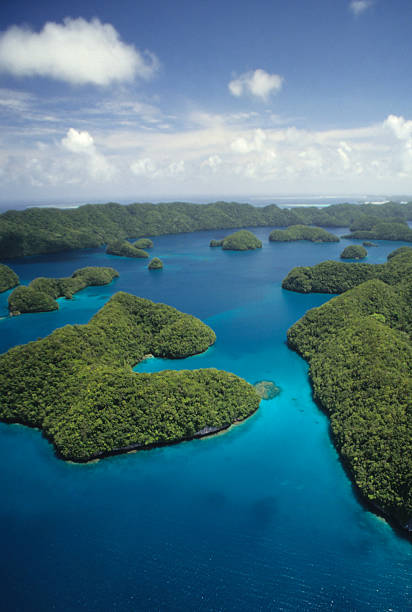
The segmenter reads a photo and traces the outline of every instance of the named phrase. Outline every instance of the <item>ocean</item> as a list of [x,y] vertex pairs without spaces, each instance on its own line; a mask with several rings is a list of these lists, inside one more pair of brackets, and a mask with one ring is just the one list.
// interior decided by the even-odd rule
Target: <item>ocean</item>
[[[337,259],[347,243],[268,243],[269,228],[251,229],[263,241],[263,249],[251,252],[230,252],[208,247],[210,239],[223,237],[227,230],[155,237],[151,254],[164,260],[164,270],[148,272],[147,261],[107,256],[102,248],[7,261],[25,283],[38,276],[67,276],[80,266],[111,265],[121,274],[110,286],[87,288],[69,301],[61,299],[59,311],[7,318],[7,292],[0,295],[0,351],[47,335],[56,328],[69,323],[85,323],[119,289],[170,305],[201,318],[217,332],[217,343],[203,354],[182,360],[149,359],[136,367],[136,372],[214,367],[231,371],[252,383],[264,379],[273,380],[282,390],[276,398],[262,402],[256,414],[242,424],[216,436],[162,448],[113,457],[81,466],[57,460],[52,448],[39,431],[20,426],[0,424],[0,523],[2,550],[0,565],[2,611],[205,611],[314,610],[407,612],[412,602],[412,545],[360,503],[343,469],[329,435],[328,420],[313,401],[306,362],[286,347],[286,329],[310,309],[331,298],[323,294],[303,295],[282,290],[281,280],[294,265],[311,265],[327,259]],[[367,262],[383,263],[388,253],[403,243],[381,242],[369,252]]]

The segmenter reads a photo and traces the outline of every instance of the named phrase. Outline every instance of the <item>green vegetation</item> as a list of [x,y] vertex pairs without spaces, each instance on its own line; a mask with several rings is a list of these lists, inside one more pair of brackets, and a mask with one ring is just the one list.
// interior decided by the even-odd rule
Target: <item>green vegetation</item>
[[[342,204],[322,208],[306,207],[291,209],[282,209],[274,204],[262,207],[230,202],[217,202],[204,205],[175,202],[164,204],[133,204],[126,206],[114,203],[82,206],[76,209],[33,208],[22,211],[9,211],[0,215],[0,258],[5,259],[43,253],[49,253],[72,249],[100,246],[121,239],[205,230],[255,226],[289,226],[299,224],[327,227],[348,227],[368,230],[377,223],[397,220],[401,222],[412,219],[412,204],[387,203],[381,206]],[[361,239],[371,238],[366,236]]]
[[70,300],[73,294],[89,286],[97,286],[109,284],[115,278],[119,276],[118,272],[114,269],[109,267],[85,267],[74,272],[71,277],[61,278],[53,278],[39,277],[30,282],[29,287],[23,286],[17,287],[10,295],[8,300],[9,310],[12,314],[42,312],[50,311],[58,309],[58,303],[56,299],[63,296]]
[[262,244],[260,240],[251,232],[247,230],[240,230],[236,232],[227,236],[223,239],[222,246],[223,250],[234,250],[238,251],[253,250],[258,248],[262,248]]
[[362,494],[376,507],[403,526],[412,516],[412,437],[411,424],[412,412],[412,248],[409,253],[402,252],[389,259],[386,265],[377,267],[387,282],[376,279],[366,281],[319,307],[309,311],[288,330],[288,343],[308,361],[315,398],[330,416],[333,438],[344,462]]
[[350,245],[346,247],[345,247],[340,256],[343,259],[362,259],[366,257],[367,256],[367,252],[365,248],[363,246],[359,245]]
[[351,227],[351,233],[344,236],[344,238],[355,239],[376,239],[412,242],[412,230],[405,221],[398,220],[396,221],[387,222],[381,221],[372,225],[371,225],[369,229],[355,229]]
[[206,350],[215,340],[215,333],[199,320],[170,307],[124,293],[118,293],[85,325],[69,325],[57,330],[44,339],[11,349],[0,357],[0,420],[38,427],[53,442],[61,458],[82,461],[127,450],[174,442],[226,427],[235,421],[244,419],[258,408],[260,398],[248,383],[232,374],[212,369],[193,371],[166,371],[154,374],[136,374],[130,368],[150,353],[157,357],[182,358]]
[[154,247],[154,245],[153,241],[147,238],[142,238],[133,243],[133,246],[139,249],[149,249]]
[[0,263],[0,293],[8,290],[18,285],[19,283],[19,278],[17,274],[9,267]]
[[223,244],[223,239],[220,240],[212,239],[210,242],[209,246],[212,247],[221,247]]
[[331,261],[326,261],[311,267],[296,267],[292,269],[282,283],[282,288],[303,293],[315,292],[322,293],[341,293],[358,285],[366,280],[379,279],[389,284],[394,284],[399,282],[412,271],[412,247],[402,247],[388,255],[388,262],[384,264],[350,263]]
[[270,233],[269,238],[270,241],[291,241],[306,240],[314,242],[338,242],[339,238],[335,235],[321,228],[302,225],[291,225],[288,229],[282,230],[274,230]]
[[112,255],[128,257],[135,258],[148,258],[149,256],[147,252],[134,246],[126,240],[118,240],[108,244],[106,249],[106,253]]
[[369,241],[365,241],[362,243],[364,247],[376,247],[379,246],[375,243]]
[[151,270],[163,269],[163,263],[159,258],[155,257],[150,261],[148,267]]

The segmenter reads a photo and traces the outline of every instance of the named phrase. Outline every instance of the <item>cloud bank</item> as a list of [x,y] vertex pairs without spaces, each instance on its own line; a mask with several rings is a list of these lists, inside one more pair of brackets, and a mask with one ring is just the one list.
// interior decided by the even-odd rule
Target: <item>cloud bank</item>
[[236,98],[248,93],[263,100],[267,100],[270,95],[278,93],[282,87],[284,78],[276,74],[270,74],[261,69],[257,69],[257,70],[244,73],[237,78],[228,83],[228,87],[230,91]]
[[130,81],[137,77],[146,79],[152,76],[158,66],[158,59],[149,52],[141,53],[132,46],[121,41],[118,33],[111,24],[103,24],[96,18],[89,22],[81,18],[76,19],[66,18],[62,24],[48,22],[39,33],[23,27],[13,26],[0,35],[0,71],[7,72],[16,76],[39,76],[62,80],[75,85],[93,84],[105,87],[113,82]]

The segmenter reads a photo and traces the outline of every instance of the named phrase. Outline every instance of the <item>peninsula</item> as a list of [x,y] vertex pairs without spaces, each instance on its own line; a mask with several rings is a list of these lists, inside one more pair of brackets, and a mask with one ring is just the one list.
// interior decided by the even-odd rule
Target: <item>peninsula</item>
[[147,252],[140,248],[132,244],[126,240],[118,240],[108,244],[106,249],[106,253],[112,255],[127,257],[136,258],[148,258],[149,256]]
[[0,357],[0,420],[10,423],[18,423],[40,428],[56,449],[58,456],[64,459],[81,462],[117,453],[172,443],[205,435],[227,428],[233,423],[245,419],[258,409],[260,398],[251,384],[230,373],[213,369],[189,371],[165,371],[153,374],[134,373],[131,368],[148,354],[171,359],[183,358],[206,350],[216,339],[213,330],[191,315],[185,314],[169,306],[119,292],[85,325],[68,325],[55,331],[44,339],[11,349]]

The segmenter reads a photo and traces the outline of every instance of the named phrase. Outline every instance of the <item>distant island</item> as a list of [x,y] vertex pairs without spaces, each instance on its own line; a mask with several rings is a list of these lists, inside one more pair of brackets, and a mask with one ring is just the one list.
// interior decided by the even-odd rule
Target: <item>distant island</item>
[[0,293],[8,290],[18,285],[20,281],[18,276],[10,267],[6,265],[0,264]]
[[227,236],[221,240],[212,240],[209,246],[214,247],[221,246],[225,250],[232,250],[239,251],[254,250],[258,248],[262,248],[262,243],[253,233],[247,230],[240,230]]
[[[128,238],[205,230],[261,226],[270,227],[287,227],[300,224],[327,227],[350,227],[352,231],[366,231],[372,233],[360,237],[367,240],[377,238],[385,239],[412,240],[412,232],[404,222],[412,219],[412,203],[402,204],[391,202],[378,206],[372,205],[338,204],[320,208],[315,207],[303,207],[290,209],[280,208],[274,204],[262,207],[230,202],[216,202],[208,204],[195,204],[175,202],[158,204],[138,203],[125,206],[116,203],[85,205],[75,209],[31,208],[21,211],[9,211],[0,215],[0,260],[43,253],[51,253],[73,249],[96,247]],[[386,223],[397,218],[399,232],[379,231],[379,223]]]
[[108,244],[106,249],[106,253],[112,255],[127,257],[136,258],[148,258],[149,256],[147,252],[140,248],[138,248],[129,242],[125,240],[118,240]]
[[358,245],[349,245],[344,249],[340,255],[341,259],[363,259],[367,256],[367,252],[364,246]]
[[177,360],[204,351],[216,340],[213,330],[196,318],[168,306],[120,292],[114,295],[87,325],[68,325],[55,331],[44,339],[11,349],[0,357],[0,419],[5,422],[39,427],[56,448],[58,456],[64,459],[81,462],[118,453],[172,443],[214,433],[248,417],[258,409],[260,398],[252,386],[234,374],[214,369],[187,371],[165,371],[152,374],[134,373],[131,368],[148,354]]
[[11,293],[8,299],[8,306],[11,315],[27,313],[44,312],[56,310],[59,308],[57,298],[64,297],[71,299],[74,294],[83,289],[89,286],[99,286],[108,284],[115,278],[119,276],[118,272],[114,269],[110,267],[87,267],[76,270],[71,277],[55,278],[40,277],[36,278],[27,286],[19,286]]
[[[333,440],[350,475],[365,499],[377,510],[407,530],[412,521],[412,473],[411,468],[412,446],[411,417],[412,395],[412,248],[400,248],[388,258],[387,264],[364,267],[368,264],[346,264],[342,278],[353,287],[320,307],[310,310],[287,331],[289,346],[301,354],[310,364],[310,375],[315,399],[330,417]],[[328,287],[334,282],[331,261],[313,267],[315,283]],[[363,282],[364,270],[373,277]],[[353,274],[352,284],[347,280]]]
[[302,225],[292,225],[287,229],[281,230],[277,229],[272,231],[269,236],[269,241],[286,242],[304,240],[315,242],[339,242],[339,237],[321,228]]

